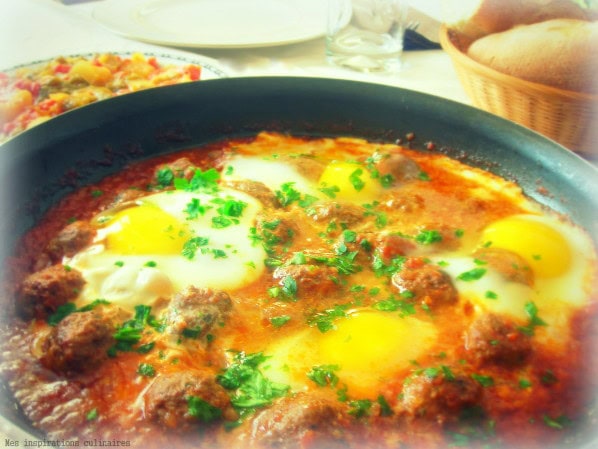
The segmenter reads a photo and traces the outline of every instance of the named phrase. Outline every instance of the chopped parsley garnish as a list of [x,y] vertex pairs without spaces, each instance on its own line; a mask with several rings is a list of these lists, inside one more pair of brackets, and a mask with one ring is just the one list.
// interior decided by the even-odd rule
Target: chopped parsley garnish
[[227,199],[219,203],[222,204],[216,209],[220,214],[229,217],[241,217],[245,208],[247,207],[247,203],[239,200]]
[[243,352],[236,352],[233,363],[217,377],[218,383],[228,390],[235,390],[231,398],[231,402],[240,415],[240,421],[247,415],[254,412],[258,408],[270,405],[274,399],[284,396],[289,390],[289,386],[273,382],[270,380],[260,371],[259,366],[269,358],[261,353],[247,354]]
[[214,421],[218,419],[222,416],[222,410],[212,405],[206,401],[201,398],[194,396],[189,396],[186,398],[187,402],[188,410],[189,415],[205,423],[209,423]]
[[348,304],[344,304],[342,305],[335,305],[332,309],[327,309],[321,312],[317,312],[308,319],[308,324],[311,326],[316,326],[320,332],[324,333],[331,330],[335,329],[334,321],[339,318],[343,318],[348,316],[346,311],[351,306]]
[[325,184],[323,184],[318,190],[325,194],[327,196],[332,199],[336,198],[336,193],[340,192],[340,188],[339,187],[335,185],[329,186]]
[[186,338],[192,339],[196,339],[200,337],[202,331],[202,327],[197,327],[191,328],[185,327],[182,331],[182,336]]
[[356,400],[349,401],[348,406],[349,404],[350,410],[347,412],[351,415],[357,418],[360,418],[369,415],[372,404],[372,401],[367,399],[362,399]]
[[294,182],[288,182],[282,184],[280,190],[275,190],[275,195],[282,207],[288,206],[294,202],[299,201],[301,197],[301,193],[294,188]]
[[342,233],[343,240],[348,243],[351,243],[356,242],[357,237],[357,233],[354,231],[348,230],[344,230]]
[[204,215],[206,211],[212,208],[212,206],[206,205],[202,205],[200,198],[192,198],[190,202],[186,206],[185,210],[183,212],[187,214],[187,220],[192,220]]
[[288,315],[280,315],[282,316],[273,317],[269,320],[273,326],[278,328],[281,327],[291,320],[291,317]]
[[149,261],[145,263],[144,266],[153,268],[157,266],[157,263],[154,261]]
[[140,363],[137,370],[137,373],[143,376],[148,377],[154,377],[156,374],[155,368],[150,364],[146,363]]
[[133,319],[126,321],[120,326],[116,330],[112,337],[117,341],[112,347],[108,349],[108,354],[112,357],[116,356],[118,351],[131,351],[135,350],[134,346],[140,342],[142,334],[147,324],[159,332],[163,332],[165,324],[155,319],[151,314],[151,307],[144,305],[137,305],[135,308],[135,314]]
[[335,372],[341,368],[337,365],[319,365],[317,366],[313,366],[311,370],[307,373],[307,377],[314,382],[319,386],[324,387],[329,385],[334,388],[338,383],[339,379]]
[[377,398],[376,402],[379,404],[380,408],[380,415],[383,416],[389,416],[393,414],[393,413],[392,409],[383,395],[379,395]]
[[48,317],[47,322],[50,326],[55,326],[67,316],[73,313],[80,312],[84,312],[92,310],[96,307],[100,305],[106,305],[111,303],[104,299],[96,299],[90,303],[79,308],[73,303],[68,302],[62,305],[58,306],[55,312]]
[[490,376],[482,375],[474,373],[470,376],[482,386],[485,387],[489,387],[494,385],[494,379]]
[[519,388],[524,389],[529,388],[532,386],[532,382],[527,379],[522,379],[524,378],[520,379],[518,383],[519,387]]
[[91,196],[94,198],[98,198],[102,196],[103,195],[103,191],[101,190],[94,190],[91,192]]
[[552,428],[557,430],[561,430],[571,425],[573,422],[571,419],[564,415],[559,416],[554,419],[547,415],[543,415],[543,420],[546,425]]
[[524,308],[527,315],[529,319],[527,326],[522,326],[518,328],[522,333],[532,336],[535,332],[534,330],[536,326],[546,326],[547,323],[538,316],[538,311],[537,307],[534,302],[529,301],[525,304]]
[[206,237],[194,237],[184,243],[182,251],[182,255],[191,261],[193,259],[197,251],[200,247],[204,247],[209,244],[209,239]]
[[364,217],[371,216],[375,216],[375,223],[376,227],[380,229],[385,227],[388,222],[388,218],[385,212],[375,210],[375,207],[380,203],[376,202],[370,204],[364,204],[363,207],[367,210],[363,213]]
[[418,175],[418,179],[422,181],[430,181],[431,179],[428,173],[424,172],[425,171],[420,171]]
[[457,276],[457,279],[467,282],[470,282],[475,281],[480,279],[486,274],[487,270],[483,268],[475,268],[468,271],[462,273]]
[[349,275],[358,272],[362,270],[362,266],[355,264],[355,259],[358,254],[358,251],[353,251],[340,254],[334,257],[316,256],[312,256],[311,259],[318,262],[323,263],[328,266],[336,268],[339,274],[345,275]]
[[365,183],[361,178],[364,172],[364,170],[360,168],[359,168],[355,170],[349,175],[349,181],[353,187],[356,191],[360,191],[365,187]]
[[414,238],[416,242],[424,245],[428,245],[440,242],[444,239],[443,238],[440,232],[436,230],[423,230],[418,234]]
[[488,291],[485,292],[485,298],[489,299],[494,300],[498,299],[498,294],[493,291],[488,290]]
[[92,421],[98,418],[99,416],[99,414],[97,408],[93,408],[93,409],[89,411],[86,415],[86,420],[88,421]]
[[387,265],[380,256],[374,253],[372,260],[372,267],[377,277],[384,276],[391,276],[397,272],[402,270],[403,265],[407,257],[401,256],[394,257]]
[[214,216],[211,221],[212,223],[212,227],[216,229],[222,229],[231,226],[234,222],[233,220],[222,215],[217,215],[219,216]]
[[297,285],[296,281],[292,276],[288,275],[283,278],[281,282],[282,282],[282,286],[281,290],[283,294],[287,297],[291,299],[295,299],[297,294]]
[[558,379],[557,377],[552,370],[546,370],[543,374],[540,379],[542,384],[548,386],[558,383]]
[[193,176],[190,181],[185,178],[174,178],[173,182],[176,189],[194,192],[204,191],[205,192],[212,193],[218,190],[218,185],[217,183],[220,178],[220,174],[216,169],[212,168],[205,171],[205,172],[198,168],[195,171]]
[[156,180],[158,187],[164,188],[173,184],[174,178],[174,173],[170,168],[166,167],[158,170],[156,174]]
[[377,310],[387,312],[392,312],[399,311],[401,316],[412,315],[416,313],[415,306],[411,303],[401,300],[394,298],[396,297],[391,296],[390,298],[376,302],[371,306]]

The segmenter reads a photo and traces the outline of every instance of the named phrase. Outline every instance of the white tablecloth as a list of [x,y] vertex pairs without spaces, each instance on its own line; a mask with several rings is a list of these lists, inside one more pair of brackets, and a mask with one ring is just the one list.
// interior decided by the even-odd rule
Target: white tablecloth
[[[167,52],[168,48],[135,41],[114,34],[92,18],[92,11],[102,0],[66,5],[57,0],[0,0],[0,69],[62,55],[104,51],[140,51]],[[439,96],[469,104],[469,100],[459,83],[448,55],[440,50],[410,51],[404,53],[404,69],[396,75],[365,74],[331,66],[326,62],[323,37],[301,43],[264,48],[240,49],[184,49],[216,59],[230,76],[247,76],[280,75],[343,78],[391,85]],[[436,12],[436,0],[421,0],[412,4],[426,5],[432,15]]]

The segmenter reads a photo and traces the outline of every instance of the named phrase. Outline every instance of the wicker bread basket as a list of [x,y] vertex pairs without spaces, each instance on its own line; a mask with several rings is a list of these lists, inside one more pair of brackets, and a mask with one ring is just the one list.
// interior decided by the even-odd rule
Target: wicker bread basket
[[598,158],[598,95],[564,90],[528,81],[502,73],[481,64],[472,59],[463,52],[458,33],[443,26],[440,33],[441,46],[450,56],[463,87],[475,106],[528,127],[587,157]]

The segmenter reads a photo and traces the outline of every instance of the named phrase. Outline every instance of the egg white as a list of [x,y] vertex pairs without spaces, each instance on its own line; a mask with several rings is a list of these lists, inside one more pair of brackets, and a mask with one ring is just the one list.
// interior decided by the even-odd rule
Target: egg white
[[[258,201],[245,193],[229,189],[221,189],[214,194],[179,191],[160,192],[143,198],[137,203],[155,206],[175,218],[182,228],[188,230],[188,237],[200,236],[206,238],[209,243],[197,250],[191,260],[180,253],[168,254],[124,254],[106,244],[110,234],[119,232],[118,226],[101,227],[93,244],[64,262],[82,273],[86,284],[79,298],[81,304],[100,298],[116,303],[121,307],[131,309],[138,304],[151,305],[157,298],[165,298],[190,285],[207,288],[233,290],[246,286],[259,278],[264,269],[265,250],[250,239],[250,230],[255,222],[255,217],[262,207]],[[237,223],[223,228],[212,227],[212,218],[218,215],[212,199],[232,199],[246,203],[245,208]],[[201,204],[212,205],[204,214],[192,219],[183,211],[193,199],[199,199]],[[142,238],[168,238],[163,235],[147,235]],[[212,250],[220,250],[226,255],[217,257]],[[109,211],[102,214],[107,217],[111,215]]]
[[[274,340],[264,352],[270,357],[265,371],[270,379],[290,386],[293,391],[302,391],[316,386],[306,374],[316,366],[332,366],[339,380],[338,387],[347,387],[350,395],[373,399],[388,380],[398,373],[410,367],[411,361],[426,353],[439,337],[433,324],[411,317],[401,317],[396,314],[368,309],[357,309],[350,312],[347,317],[337,320],[333,329],[323,333],[314,328],[300,330],[284,338]],[[413,341],[419,342],[414,346]]]

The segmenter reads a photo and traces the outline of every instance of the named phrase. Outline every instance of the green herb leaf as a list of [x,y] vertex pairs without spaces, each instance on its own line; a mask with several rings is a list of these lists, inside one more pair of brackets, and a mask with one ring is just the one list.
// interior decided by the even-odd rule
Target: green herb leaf
[[329,385],[333,387],[337,385],[339,379],[335,372],[341,368],[337,365],[319,365],[317,366],[313,366],[311,370],[307,373],[307,377],[318,385],[322,387]]
[[476,374],[475,373],[471,375],[471,377],[484,387],[489,387],[494,385],[494,379],[490,376]]
[[561,430],[571,425],[573,422],[571,419],[564,415],[554,418],[549,417],[548,415],[544,415],[543,420],[546,425],[554,429]]
[[348,403],[350,407],[349,414],[356,417],[356,418],[360,418],[369,415],[372,404],[371,400],[364,399],[359,400],[353,400]]
[[457,279],[467,282],[470,282],[475,281],[480,279],[486,274],[487,270],[483,268],[474,268],[474,269],[464,272],[457,276]]
[[379,395],[377,399],[377,401],[380,406],[380,415],[383,416],[389,416],[393,414],[393,413],[392,409],[383,395]]
[[159,169],[156,174],[156,181],[159,187],[162,188],[172,185],[174,178],[174,173],[170,168],[166,167],[165,168]]
[[364,172],[364,170],[360,168],[358,168],[351,173],[349,177],[349,180],[351,184],[356,191],[360,191],[365,187],[365,183],[361,178]]
[[282,316],[272,317],[270,320],[271,324],[277,328],[281,327],[291,320],[291,317],[288,315],[280,315]]
[[148,377],[154,377],[156,373],[155,368],[150,364],[144,363],[140,363],[137,370],[137,373],[143,376]]
[[320,332],[324,333],[333,329],[335,330],[334,321],[339,318],[343,318],[348,316],[346,311],[351,306],[348,304],[341,305],[335,305],[333,308],[324,310],[324,311],[316,313],[309,318],[308,319],[308,324],[311,326],[316,326]]
[[440,232],[436,230],[423,230],[414,237],[416,242],[424,245],[428,245],[440,242],[444,239],[443,238]]
[[183,256],[190,260],[194,258],[197,251],[200,247],[204,247],[209,244],[209,239],[206,237],[194,237],[185,242],[183,246],[182,253]]
[[274,399],[286,395],[290,387],[270,381],[258,368],[268,358],[261,353],[247,354],[243,352],[236,352],[233,363],[217,377],[218,383],[228,390],[235,390],[234,394],[231,398],[231,402],[241,415],[241,419],[248,414],[253,412],[258,408],[265,406],[270,405]]
[[210,423],[221,418],[222,414],[222,410],[212,405],[206,401],[201,398],[194,396],[187,396],[187,401],[188,411],[189,415],[205,423]]

